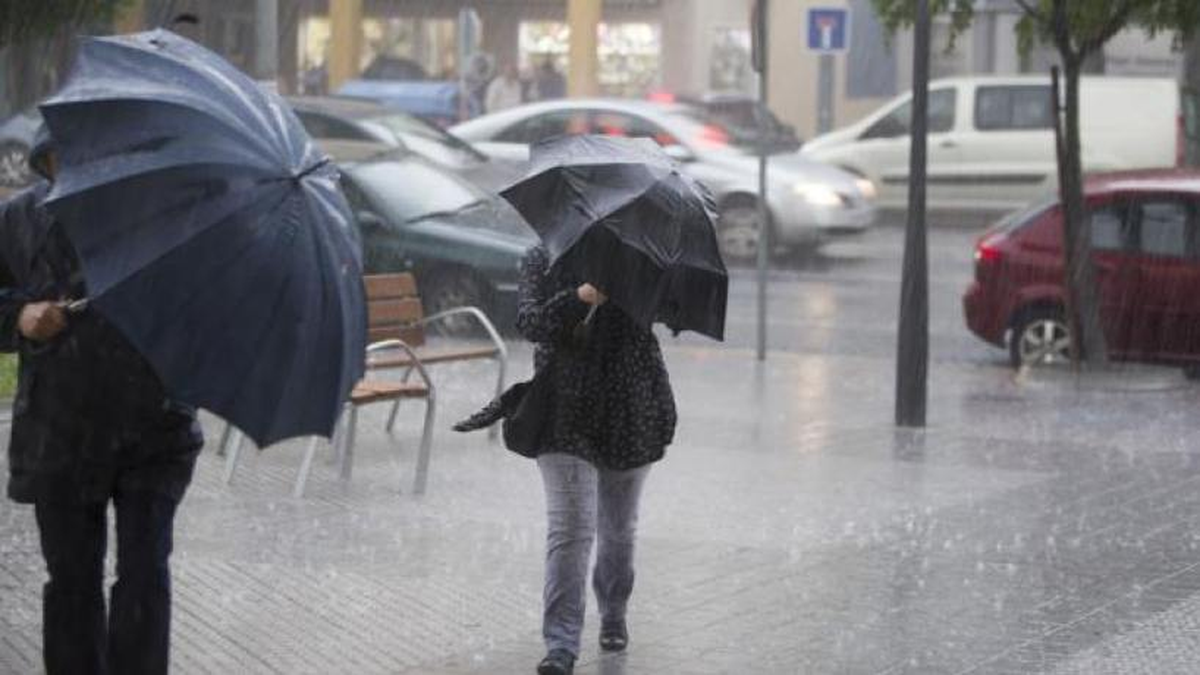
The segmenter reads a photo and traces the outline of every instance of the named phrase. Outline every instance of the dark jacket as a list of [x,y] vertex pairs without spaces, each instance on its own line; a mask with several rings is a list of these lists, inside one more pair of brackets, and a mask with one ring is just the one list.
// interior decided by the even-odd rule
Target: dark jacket
[[195,460],[203,441],[192,409],[169,401],[155,373],[115,328],[90,309],[71,316],[67,330],[46,344],[35,344],[19,336],[18,320],[21,309],[29,302],[86,297],[82,276],[70,242],[41,205],[49,186],[42,183],[0,203],[0,352],[19,353],[19,373],[9,448],[9,497],[19,502],[52,501],[105,501],[118,489],[150,490],[179,499],[190,482]]
[[517,324],[522,334],[536,344],[535,361],[537,369],[550,368],[555,393],[552,421],[542,452],[561,452],[578,456],[601,468],[623,470],[635,468],[661,459],[674,434],[677,417],[673,393],[657,339],[653,333],[638,326],[612,304],[602,305],[591,320],[586,339],[576,339],[575,328],[586,318],[590,307],[578,298],[576,289],[581,282],[550,271],[547,253],[541,246],[531,249],[523,262]]

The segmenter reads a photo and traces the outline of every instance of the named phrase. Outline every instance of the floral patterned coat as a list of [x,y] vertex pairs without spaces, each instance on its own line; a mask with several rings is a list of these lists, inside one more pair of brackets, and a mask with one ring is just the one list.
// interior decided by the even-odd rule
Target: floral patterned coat
[[540,245],[529,250],[523,262],[517,322],[518,330],[536,346],[535,367],[551,369],[555,393],[551,428],[547,434],[542,453],[561,452],[577,456],[602,469],[630,470],[660,460],[673,438],[677,417],[673,394],[657,338],[653,333],[638,326],[610,302],[600,307],[589,323],[586,336],[580,339],[575,328],[588,316],[590,306],[578,299],[577,289],[581,282],[550,270],[547,252]]

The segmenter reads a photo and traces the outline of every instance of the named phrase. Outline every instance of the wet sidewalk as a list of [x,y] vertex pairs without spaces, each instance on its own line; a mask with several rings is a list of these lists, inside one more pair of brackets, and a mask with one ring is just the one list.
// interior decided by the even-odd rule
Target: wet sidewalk
[[[681,410],[678,440],[651,475],[642,512],[637,586],[631,609],[631,651],[602,658],[595,647],[597,620],[590,614],[578,673],[1191,673],[1200,661],[1200,457],[1200,390],[1186,383],[1142,389],[1076,386],[1053,378],[1016,379],[996,362],[941,364],[932,370],[929,430],[900,433],[892,428],[892,362],[878,357],[773,353],[765,369],[747,351],[668,341],[666,351]],[[318,462],[304,500],[288,496],[304,443],[247,454],[231,488],[221,483],[222,459],[206,451],[177,525],[173,671],[181,673],[529,673],[540,656],[539,609],[544,532],[540,481],[532,464],[477,435],[456,435],[448,425],[486,400],[487,364],[440,367],[442,410],[427,496],[395,493],[411,477],[420,405],[405,411],[395,444],[382,433],[383,409],[364,415],[353,479],[343,486],[330,465]],[[40,641],[39,591],[43,576],[30,509],[6,503],[0,507],[0,673],[37,673]],[[517,346],[515,375],[529,372],[528,348]]]

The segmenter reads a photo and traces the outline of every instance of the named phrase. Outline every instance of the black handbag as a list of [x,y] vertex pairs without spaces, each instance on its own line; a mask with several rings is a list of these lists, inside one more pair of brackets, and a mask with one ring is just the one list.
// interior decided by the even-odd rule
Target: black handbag
[[552,423],[554,400],[554,386],[549,367],[536,372],[531,380],[516,384],[505,392],[505,397],[511,396],[511,407],[505,404],[506,414],[502,423],[502,434],[505,445],[509,450],[526,457],[535,458],[543,446],[543,441]]
[[510,450],[525,457],[534,458],[542,448],[544,438],[552,422],[554,399],[553,378],[549,367],[535,372],[533,379],[512,385],[483,409],[453,426],[455,431],[468,432],[487,428],[501,420],[504,445]]

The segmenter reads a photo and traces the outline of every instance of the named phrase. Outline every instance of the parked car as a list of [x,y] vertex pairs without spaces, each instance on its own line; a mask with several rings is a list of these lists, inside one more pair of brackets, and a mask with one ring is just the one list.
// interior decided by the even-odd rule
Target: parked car
[[[928,206],[939,211],[1009,211],[1053,190],[1057,184],[1049,78],[1036,76],[1004,77],[982,76],[934,80],[929,87]],[[1084,171],[1093,172],[1180,166],[1186,147],[1183,95],[1177,83],[1171,79],[1084,77],[1081,81],[1081,127]],[[911,95],[905,93],[855,124],[810,140],[800,149],[804,155],[839,166],[871,180],[877,188],[881,208],[905,208],[907,197]]]
[[[753,147],[748,147],[721,122],[694,106],[625,100],[573,99],[529,104],[480,117],[452,128],[452,132],[497,158],[527,162],[529,144],[557,135],[590,133],[652,138],[713,192],[719,208],[718,236],[723,254],[730,260],[751,260],[756,254],[760,240],[757,163]],[[842,170],[791,153],[770,158],[768,205],[773,243],[783,249],[811,247],[831,235],[861,232],[871,226],[875,218],[869,184]]]
[[802,145],[801,139],[797,136],[795,128],[780,121],[774,113],[756,97],[737,92],[708,92],[701,94],[672,94],[668,92],[655,92],[650,96],[650,100],[663,103],[677,102],[700,107],[722,123],[735,138],[737,144],[748,147],[758,143],[760,132],[760,123],[765,122],[768,133],[767,147],[772,154],[797,151]]
[[[1091,234],[1103,331],[1111,354],[1115,359],[1190,364],[1200,363],[1200,212],[1200,171],[1159,170],[1093,175],[1086,182],[1087,224]],[[1063,311],[1062,212],[1056,199],[1046,199],[1013,214],[985,233],[975,246],[975,278],[963,297],[966,324],[975,335],[990,343],[1008,348],[1013,365],[1062,361],[1069,357],[1069,334]]]
[[358,79],[345,82],[335,93],[339,96],[353,97],[371,100],[396,110],[406,112],[444,128],[470,117],[479,111],[468,95],[465,101],[463,87],[457,81],[397,81]]
[[290,97],[288,101],[311,136],[318,139],[378,142],[409,149],[438,165],[463,177],[490,191],[496,191],[522,177],[520,167],[506,162],[493,160],[454,135],[424,120],[370,101],[343,97]]
[[18,114],[0,124],[0,187],[21,187],[31,182],[33,177],[28,165],[28,155],[36,131],[43,120],[35,108]]
[[[478,306],[500,326],[511,326],[515,319],[519,264],[525,252],[538,241],[533,231],[508,203],[405,149],[372,143],[330,140],[320,146],[334,158],[343,173],[342,186],[356,216],[364,252],[364,266],[366,273],[414,272],[426,311],[431,313],[458,306]],[[459,317],[440,324],[447,333],[469,335],[475,328],[468,317]]]

